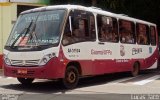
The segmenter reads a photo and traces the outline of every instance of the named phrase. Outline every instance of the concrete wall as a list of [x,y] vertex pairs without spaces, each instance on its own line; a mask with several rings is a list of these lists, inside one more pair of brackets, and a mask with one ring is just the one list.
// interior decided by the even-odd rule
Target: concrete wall
[[12,21],[13,23],[17,18],[17,4],[15,3],[0,3],[0,67],[2,67],[2,57],[3,49],[9,35],[13,25]]

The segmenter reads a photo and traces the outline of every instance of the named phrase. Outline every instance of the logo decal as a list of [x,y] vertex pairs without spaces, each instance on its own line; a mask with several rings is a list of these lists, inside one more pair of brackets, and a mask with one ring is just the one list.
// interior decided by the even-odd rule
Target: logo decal
[[96,50],[92,49],[91,51],[91,55],[112,55],[112,51],[110,50]]
[[142,52],[142,48],[132,48],[132,55],[138,54]]
[[125,56],[125,49],[123,45],[121,45],[120,48],[120,54],[121,56]]
[[149,47],[149,53],[152,53],[152,47]]

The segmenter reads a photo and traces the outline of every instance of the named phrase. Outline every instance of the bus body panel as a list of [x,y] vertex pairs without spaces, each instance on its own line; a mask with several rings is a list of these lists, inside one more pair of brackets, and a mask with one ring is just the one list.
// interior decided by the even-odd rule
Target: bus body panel
[[[62,61],[61,62],[62,57],[59,50],[59,47],[54,47],[41,51],[27,52],[9,52],[8,50],[4,50],[4,54],[6,54],[7,55],[10,60],[11,58],[11,63],[18,64],[16,65],[8,65],[4,63],[4,73],[6,76],[19,77],[41,78],[50,79],[55,79],[64,77],[64,74],[65,66]],[[35,61],[34,60],[39,62],[36,62],[37,63],[41,62],[40,57],[42,60],[42,58],[50,53],[54,53],[55,55],[56,56],[49,60],[49,62],[45,65],[35,65],[27,67],[22,65],[24,63],[15,62],[18,61],[25,61],[27,62],[28,60]],[[20,74],[18,74],[18,70],[26,70],[27,72],[28,73],[23,73],[22,71],[22,75]],[[20,66],[17,65],[19,64]],[[28,64],[30,64],[29,62]],[[13,59],[15,60],[12,60]],[[34,64],[35,62],[33,63]],[[32,74],[29,74],[30,73]]]
[[[35,66],[27,67],[9,66],[5,64],[4,65],[4,73],[6,76],[17,77],[27,77],[32,78],[49,79],[53,79],[64,78],[64,75],[66,67],[69,62],[79,62],[81,67],[82,72],[82,76],[91,75],[99,75],[109,73],[122,72],[127,71],[131,71],[134,64],[137,60],[140,64],[141,71],[151,67],[152,65],[157,66],[157,52],[155,51],[159,50],[157,48],[151,56],[145,59],[112,59],[114,60],[106,59],[94,59],[90,60],[74,59],[75,60],[67,58],[65,54],[65,50],[60,50],[61,51],[58,58],[54,58],[49,61],[45,66]],[[18,74],[18,70],[27,70],[27,73]],[[64,59],[61,61],[62,57]],[[67,51],[68,53],[68,48]],[[75,45],[74,47],[76,47]],[[64,53],[62,52],[64,51]],[[66,54],[68,54],[67,52]],[[155,63],[156,61],[156,65]]]
[[4,70],[4,74],[5,76],[16,77],[31,78],[49,79],[54,79],[63,78],[64,76],[64,72],[65,68],[62,64],[58,58],[54,58],[52,59],[44,66],[33,66],[29,67],[23,66],[25,67],[21,66],[20,67],[16,66],[9,66],[5,64],[4,67],[5,65]]
[[[98,42],[79,42],[81,43],[77,43],[66,46],[63,47],[64,55],[68,61],[73,61],[75,60],[79,62],[82,68],[83,75],[96,75],[108,73],[120,72],[127,71],[131,71],[133,67],[134,63],[138,61],[140,65],[140,69],[142,70],[146,69],[150,67],[155,63],[157,62],[158,56],[158,48],[155,46],[140,45],[130,44],[112,43],[107,43],[107,42],[102,45],[98,44]],[[125,55],[121,56],[121,46],[123,46]],[[85,61],[87,62],[85,63],[87,64],[83,65]],[[157,66],[157,63],[156,65],[153,66]],[[86,70],[89,69],[91,70]]]

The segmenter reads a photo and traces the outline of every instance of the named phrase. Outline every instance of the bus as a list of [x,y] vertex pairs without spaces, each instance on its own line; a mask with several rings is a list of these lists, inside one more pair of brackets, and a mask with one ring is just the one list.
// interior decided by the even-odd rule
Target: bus
[[156,24],[141,20],[133,18],[123,14],[117,14],[102,10],[102,9],[94,7],[86,7],[79,5],[55,5],[53,6],[49,6],[37,8],[25,11],[21,13],[17,20],[17,21],[12,30],[4,48],[4,75],[10,77],[15,77],[21,84],[26,85],[31,84],[34,79],[50,79],[61,80],[65,88],[71,89],[76,87],[78,83],[80,78],[87,76],[93,76],[106,74],[120,72],[131,72],[131,76],[136,76],[141,70],[152,69],[156,69],[158,62],[158,37]]

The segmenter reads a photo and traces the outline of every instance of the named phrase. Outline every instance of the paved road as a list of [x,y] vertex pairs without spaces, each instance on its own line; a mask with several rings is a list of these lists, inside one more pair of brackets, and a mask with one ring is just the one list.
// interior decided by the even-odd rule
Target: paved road
[[120,98],[124,100],[160,100],[160,72],[155,70],[151,70],[153,71],[146,71],[142,72],[139,76],[135,77],[131,77],[128,73],[119,73],[100,76],[94,77],[85,78],[81,79],[79,83],[77,88],[72,90],[66,90],[61,87],[59,83],[54,81],[48,80],[35,80],[33,84],[29,86],[22,86],[15,78],[5,77],[4,77],[2,71],[0,74],[0,92],[2,100],[17,100],[18,97],[18,100],[69,100],[73,99],[80,100],[117,100]]

